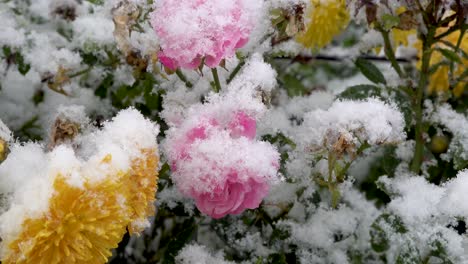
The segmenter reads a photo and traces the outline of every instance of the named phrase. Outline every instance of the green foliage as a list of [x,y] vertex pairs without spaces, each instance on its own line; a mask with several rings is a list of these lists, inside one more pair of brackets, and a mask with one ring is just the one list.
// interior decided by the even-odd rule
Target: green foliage
[[29,71],[31,67],[29,64],[25,63],[23,55],[19,52],[15,52],[9,47],[4,45],[3,49],[3,53],[8,63],[16,64],[18,68],[18,70],[22,75],[26,75]]
[[346,90],[339,94],[338,98],[354,100],[362,100],[371,97],[380,97],[381,95],[381,90],[382,89],[377,86],[364,84],[362,85],[357,85],[346,88]]
[[380,70],[371,62],[365,59],[359,58],[355,61],[355,63],[356,67],[360,70],[363,75],[371,81],[375,83],[379,83],[386,84],[386,82],[385,78]]
[[441,54],[449,60],[453,62],[460,63],[462,63],[462,61],[458,55],[453,51],[449,49],[447,49],[439,48],[438,51],[440,51]]
[[399,234],[403,234],[408,231],[404,225],[402,221],[398,216],[385,213],[381,215],[375,220],[371,226],[370,232],[371,240],[371,246],[374,251],[379,253],[387,251],[391,246],[391,241],[390,236],[395,233]]
[[103,5],[105,0],[85,0],[93,4],[98,5]]
[[197,225],[192,217],[182,223],[180,231],[175,233],[173,238],[169,242],[165,251],[164,256],[162,263],[167,264],[171,264],[175,263],[175,258],[180,250],[190,241],[197,228]]
[[382,18],[382,24],[384,29],[388,31],[393,28],[399,25],[400,23],[400,18],[397,16],[396,16],[389,14],[383,14],[381,20]]
[[400,253],[398,255],[395,263],[398,264],[418,264],[423,263],[420,253],[418,249],[412,240],[408,239],[407,240],[400,249]]

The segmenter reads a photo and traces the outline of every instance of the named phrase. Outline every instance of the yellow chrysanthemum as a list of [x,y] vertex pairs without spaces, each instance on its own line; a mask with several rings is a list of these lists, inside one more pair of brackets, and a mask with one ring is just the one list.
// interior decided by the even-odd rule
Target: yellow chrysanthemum
[[[440,65],[434,73],[430,77],[428,89],[428,93],[439,92],[437,93],[447,92],[450,87],[450,82],[449,78],[450,66],[448,65]],[[468,63],[468,59],[464,58],[461,58],[461,63],[455,63],[454,66],[453,77],[456,78],[460,77],[467,69]],[[452,91],[455,96],[458,97],[464,92],[464,88],[468,85],[468,82],[464,81],[460,81],[454,86]],[[442,39],[456,46],[460,36],[460,31],[456,31]],[[445,58],[439,51],[435,50],[431,58],[430,66],[435,65],[441,62]],[[462,40],[459,48],[468,54],[468,35],[465,34]],[[436,44],[440,48],[449,49],[451,48],[443,44]],[[419,44],[418,47],[421,52],[421,44]],[[439,34],[443,32],[442,29]]]
[[128,229],[131,234],[141,232],[145,226],[140,224],[145,221],[147,217],[155,213],[154,203],[158,177],[157,171],[159,159],[154,150],[146,150],[142,152],[146,158],[142,159],[138,159],[133,163],[130,177],[124,177],[124,183],[127,201],[131,209],[130,216],[131,222],[129,225]]
[[349,22],[349,14],[344,0],[311,0],[311,7],[307,17],[309,21],[305,31],[297,36],[297,41],[305,46],[309,48],[319,49],[325,46],[331,42],[335,36],[342,32],[347,26]]
[[3,161],[6,153],[7,144],[6,143],[3,139],[0,138],[0,161]]
[[408,46],[409,44],[409,37],[411,36],[415,36],[417,32],[416,31],[415,29],[409,30],[403,30],[395,28],[393,28],[392,31],[392,35],[394,44],[394,48],[395,48],[401,45],[404,46]]
[[[7,255],[2,259],[3,263],[32,263],[36,264],[75,263],[105,263],[112,254],[111,249],[116,248],[128,228],[131,233],[142,231],[142,222],[155,211],[153,206],[157,185],[157,168],[159,160],[156,149],[142,150],[142,158],[133,160],[130,171],[117,173],[104,178],[104,180],[95,183],[85,182],[82,188],[68,184],[65,178],[59,175],[54,182],[54,193],[49,202],[49,210],[40,217],[23,221],[21,232],[14,241],[8,243]],[[101,162],[110,164],[112,155],[107,155]]]
[[69,185],[63,177],[58,177],[55,181],[54,186],[55,192],[50,201],[49,211],[39,218],[35,219],[28,219],[23,222],[23,230],[16,240],[9,244],[10,254],[1,261],[5,263],[31,263],[44,264],[67,263],[105,263],[111,254],[111,249],[116,247],[126,231],[128,220],[127,212],[118,204],[118,197],[121,183],[113,182],[109,180],[96,184],[85,184],[84,188],[79,188]]

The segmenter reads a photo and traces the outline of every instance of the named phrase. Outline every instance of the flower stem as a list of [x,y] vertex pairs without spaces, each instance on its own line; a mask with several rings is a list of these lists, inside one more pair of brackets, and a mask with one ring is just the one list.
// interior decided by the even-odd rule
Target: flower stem
[[74,78],[87,73],[91,71],[90,70],[93,68],[89,67],[85,69],[77,72],[68,76],[69,79]]
[[432,46],[434,42],[434,38],[436,31],[435,27],[429,26],[427,35],[423,39],[423,48],[422,63],[420,75],[417,89],[416,93],[415,108],[415,119],[416,123],[415,132],[415,139],[416,141],[415,150],[411,166],[411,171],[417,174],[420,172],[421,165],[423,160],[424,148],[424,140],[423,133],[424,135],[423,118],[423,107],[424,91],[427,85],[430,73],[430,61],[432,53]]
[[214,87],[214,91],[217,93],[219,93],[221,89],[221,85],[219,80],[218,71],[217,73],[217,68],[213,68],[211,69],[215,85]]
[[188,88],[192,88],[193,86],[193,84],[189,81],[188,80],[185,75],[184,75],[180,69],[177,69],[175,73],[176,73],[176,74],[182,82],[186,83],[185,84]]
[[385,53],[389,60],[392,66],[395,70],[399,76],[401,78],[405,78],[405,75],[397,61],[389,36],[389,32],[380,27],[378,27],[378,29],[381,33],[383,37],[384,41],[384,49]]
[[227,80],[227,84],[229,84],[239,72],[241,69],[245,64],[245,60],[243,59],[241,59],[241,60],[229,76]]

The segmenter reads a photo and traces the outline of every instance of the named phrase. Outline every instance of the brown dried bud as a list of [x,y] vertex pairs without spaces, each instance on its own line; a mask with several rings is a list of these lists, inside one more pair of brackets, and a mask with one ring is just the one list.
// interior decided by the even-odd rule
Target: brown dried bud
[[51,14],[55,17],[56,16],[68,21],[73,21],[75,20],[77,16],[76,11],[76,7],[74,6],[70,6],[64,5],[66,6],[59,6],[55,9],[53,10]]
[[304,13],[306,7],[302,4],[298,4],[288,9],[277,9],[272,12],[273,19],[272,23],[276,28],[276,36],[272,40],[272,45],[274,45],[286,41],[295,36],[299,33],[305,30]]
[[63,88],[64,85],[70,82],[70,79],[68,75],[69,70],[64,68],[60,65],[55,76],[51,77],[52,76],[47,76],[43,78],[43,82],[46,81],[49,88],[52,90],[62,94],[68,96],[68,94]]
[[115,25],[114,34],[116,41],[118,49],[124,53],[124,54],[128,54],[131,50],[131,45],[129,39],[131,28],[136,23],[139,16],[139,10],[135,4],[128,1],[121,1],[116,7],[112,9],[113,20]]
[[346,153],[352,155],[355,153],[355,144],[351,141],[348,140],[348,136],[347,138],[346,135],[342,134],[341,133],[337,141],[333,144],[332,149],[335,154],[339,157],[344,156],[342,155]]
[[368,24],[370,25],[377,20],[377,5],[376,5],[372,3],[367,3],[366,5],[365,3],[366,19]]
[[50,141],[48,146],[50,150],[51,149],[58,145],[72,140],[78,134],[80,130],[80,126],[79,124],[69,120],[58,117],[53,125],[51,129],[50,137]]
[[137,69],[136,70],[140,72],[144,72],[148,66],[149,63],[147,58],[142,56],[140,51],[133,49],[131,50],[130,50],[126,57],[126,62],[130,65]]
[[409,30],[417,28],[417,27],[419,24],[417,20],[413,11],[408,10],[400,14],[399,15],[400,23],[395,27],[402,30]]

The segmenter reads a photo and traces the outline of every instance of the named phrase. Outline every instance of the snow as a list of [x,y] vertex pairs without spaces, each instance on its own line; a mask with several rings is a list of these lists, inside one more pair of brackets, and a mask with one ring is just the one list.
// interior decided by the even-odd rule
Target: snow
[[[270,260],[270,255],[276,253],[295,255],[300,263],[352,263],[351,254],[362,254],[362,263],[377,263],[384,256],[388,263],[394,263],[401,251],[410,245],[424,258],[440,241],[452,263],[468,263],[468,237],[453,228],[461,221],[468,221],[468,171],[464,162],[468,160],[468,117],[460,98],[445,98],[449,93],[425,97],[423,118],[429,129],[424,137],[426,144],[433,134],[446,136],[449,140],[448,151],[442,154],[425,152],[421,176],[411,173],[409,167],[415,152],[414,122],[405,127],[402,111],[395,102],[402,101],[411,107],[413,102],[392,92],[409,81],[417,82],[416,62],[405,63],[403,68],[413,68],[407,80],[399,78],[388,62],[375,62],[386,78],[387,85],[378,84],[382,91],[381,97],[362,100],[339,100],[337,96],[349,86],[373,83],[360,73],[344,78],[331,74],[315,60],[304,62],[293,59],[298,55],[338,57],[340,65],[353,68],[352,60],[359,56],[371,57],[377,47],[383,47],[383,38],[379,32],[367,26],[365,8],[354,14],[358,1],[346,3],[354,22],[347,32],[328,47],[319,51],[304,50],[294,36],[278,45],[272,45],[271,38],[277,33],[272,25],[271,10],[279,8],[290,12],[295,5],[310,6],[311,0],[232,1],[166,0],[151,1],[128,0],[141,15],[122,32],[128,47],[149,64],[141,73],[126,62],[126,54],[118,44],[113,8],[128,1],[110,0],[101,4],[72,0],[33,0],[29,1],[3,1],[0,6],[0,138],[8,145],[0,157],[0,235],[4,242],[18,235],[24,219],[40,215],[47,210],[57,175],[62,175],[71,186],[83,188],[85,182],[96,182],[131,169],[132,161],[141,157],[143,150],[158,150],[158,140],[164,146],[160,165],[173,167],[159,179],[156,208],[163,225],[154,227],[140,238],[132,237],[124,253],[146,263],[146,245],[164,255],[160,244],[162,236],[175,236],[181,223],[190,217],[197,222],[197,232],[175,257],[177,263],[235,263],[225,259],[247,259],[244,263]],[[260,198],[258,208],[216,220],[199,212],[196,201],[186,194],[197,191],[213,194],[217,183],[224,182],[228,168],[238,173],[237,181],[251,188],[250,179],[266,182],[268,196]],[[190,88],[176,75],[165,71],[159,51],[174,49],[185,57],[223,55],[223,65],[216,65],[222,86],[220,93],[213,92],[212,69],[180,70],[194,86]],[[157,81],[144,92],[163,94],[162,110],[145,111],[146,118],[133,108],[120,111],[113,96],[122,85],[132,86],[149,74]],[[342,182],[335,183],[341,197],[337,208],[331,208],[329,188],[315,179],[327,179],[330,165],[325,155],[345,147],[347,156],[337,158],[335,172],[348,162],[352,163]],[[389,241],[389,250],[381,253],[374,252],[371,243],[371,226],[382,213],[401,220],[406,229],[404,233],[395,232],[389,224],[383,225]],[[289,98],[282,75],[303,71],[297,66],[307,67],[313,77],[299,80],[310,93]],[[77,133],[72,138],[52,144],[54,125],[58,119],[77,125]],[[379,178],[375,184],[391,198],[387,203],[367,199],[373,195],[361,185],[368,177]],[[181,151],[172,144],[198,126],[207,128],[205,137],[197,138]],[[251,119],[249,136],[235,134],[243,127],[231,122],[240,111]],[[416,54],[416,35],[409,37],[409,47],[397,47],[396,57],[413,58]],[[63,72],[68,79],[61,87],[67,95],[51,90],[47,84]],[[113,80],[104,99],[94,94],[104,77],[113,75]],[[376,168],[386,156],[389,147],[398,163],[390,175],[386,164]],[[156,17],[157,23],[151,23],[149,14],[169,3],[170,16]],[[403,3],[391,0],[386,7],[378,6],[378,19],[386,12],[394,12]],[[138,94],[123,104],[145,106],[145,95]],[[55,11],[63,7],[71,8],[75,17],[66,19]],[[233,80],[227,83],[229,76],[240,62],[246,62]],[[359,41],[351,47],[344,47],[342,38],[353,37]],[[287,143],[261,141],[281,134]],[[372,146],[355,158],[356,150],[366,142]],[[416,13],[419,35],[425,31],[421,17]],[[7,47],[17,56],[5,57],[2,49]],[[135,221],[135,226],[148,227],[148,221]],[[21,66],[31,66],[26,74],[18,72]],[[189,3],[202,3],[204,8],[196,9]],[[167,32],[154,32],[158,25]],[[161,133],[154,119],[163,124]],[[180,158],[174,167],[172,155]],[[126,202],[123,196],[117,202],[123,206]],[[96,62],[89,62],[91,56],[98,58]],[[433,256],[428,263],[438,263]],[[385,55],[381,48],[379,56]]]
[[444,104],[437,109],[433,114],[432,119],[435,122],[440,124],[447,130],[453,134],[453,138],[449,146],[449,150],[448,154],[452,157],[455,155],[457,155],[464,160],[468,160],[468,134],[465,132],[468,131],[468,117],[464,114],[455,112],[449,105]]
[[378,145],[386,143],[396,143],[405,139],[404,126],[404,120],[402,115],[395,105],[385,103],[377,99],[370,98],[365,101],[350,101],[344,100],[333,103],[328,110],[323,110],[319,109],[306,114],[302,128],[298,134],[298,140],[311,149],[319,149],[334,144],[340,136],[350,143],[359,146],[365,141],[372,145]]
[[0,139],[1,139],[5,141],[10,141],[12,137],[11,132],[8,127],[4,124],[2,120],[0,118]]
[[[48,202],[53,193],[53,182],[59,176],[65,177],[68,183],[82,189],[85,181],[92,183],[118,174],[119,171],[128,171],[132,160],[141,156],[141,151],[147,149],[157,149],[156,137],[159,132],[159,127],[146,119],[135,109],[122,110],[112,121],[105,122],[103,130],[88,129],[75,140],[74,144],[63,144],[57,146],[49,152],[45,151],[42,145],[35,143],[20,144],[16,143],[11,146],[9,156],[0,166],[0,193],[8,196],[9,206],[2,209],[3,214],[0,215],[0,233],[3,239],[10,241],[19,232],[24,219],[36,217],[48,209]],[[83,114],[83,107],[73,107],[62,108],[58,116],[64,116],[79,122],[86,122],[87,118]],[[110,155],[111,159],[105,163],[101,161]]]
[[222,252],[218,252],[217,254],[213,254],[208,251],[205,246],[193,244],[195,245],[188,245],[183,248],[179,253],[176,258],[177,263],[186,264],[231,264],[235,262],[224,261]]

